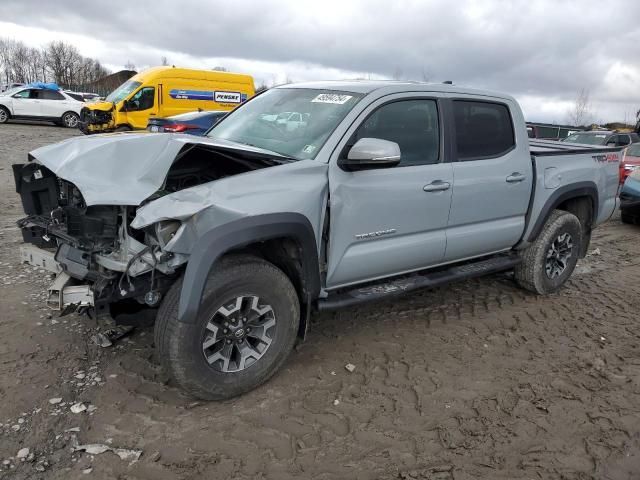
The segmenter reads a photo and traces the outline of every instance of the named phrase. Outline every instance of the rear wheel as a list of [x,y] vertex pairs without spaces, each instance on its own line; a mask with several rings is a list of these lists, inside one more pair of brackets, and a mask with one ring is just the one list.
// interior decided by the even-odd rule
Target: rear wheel
[[300,319],[300,305],[295,289],[286,275],[275,266],[257,257],[240,255],[223,258],[215,267],[208,281],[196,322],[192,324],[180,322],[177,315],[182,282],[177,282],[168,293],[159,310],[155,330],[156,347],[162,362],[176,383],[195,397],[208,400],[219,400],[233,397],[255,388],[271,377],[288,357],[295,343]]
[[10,114],[8,110],[4,107],[0,106],[0,124],[5,123],[9,120],[10,116]]
[[61,122],[64,127],[69,128],[77,128],[78,126],[79,120],[79,116],[74,112],[66,112],[61,118]]
[[537,239],[522,252],[522,263],[515,268],[515,277],[520,286],[526,289],[539,294],[546,294],[554,292],[561,288],[571,275],[577,263],[578,258],[582,243],[582,229],[578,218],[573,214],[563,211],[555,210],[549,217]]
[[132,128],[126,125],[123,125],[118,127],[113,131],[118,132],[122,132],[131,131],[132,129]]

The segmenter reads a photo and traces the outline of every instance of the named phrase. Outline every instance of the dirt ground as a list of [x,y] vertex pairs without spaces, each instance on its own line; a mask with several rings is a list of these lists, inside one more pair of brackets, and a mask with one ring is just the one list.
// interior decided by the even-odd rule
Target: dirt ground
[[[54,126],[9,124],[0,126],[0,318],[0,478],[33,479],[291,479],[621,479],[640,478],[640,282],[640,228],[623,225],[616,218],[595,232],[589,257],[581,261],[566,289],[543,299],[518,289],[507,275],[498,275],[411,295],[399,300],[315,316],[308,339],[296,349],[283,370],[264,386],[240,398],[222,403],[198,403],[170,385],[154,357],[151,330],[140,329],[113,347],[104,349],[91,344],[90,336],[105,325],[75,315],[59,318],[50,315],[43,302],[50,275],[18,262],[20,233],[14,223],[23,213],[14,187],[10,164],[24,161],[29,150],[77,134]],[[74,445],[104,444],[114,449],[93,455],[73,449]],[[130,457],[118,448],[142,451],[140,458]],[[80,401],[87,410],[73,414],[70,407]],[[344,368],[349,362],[357,368],[351,373]]]

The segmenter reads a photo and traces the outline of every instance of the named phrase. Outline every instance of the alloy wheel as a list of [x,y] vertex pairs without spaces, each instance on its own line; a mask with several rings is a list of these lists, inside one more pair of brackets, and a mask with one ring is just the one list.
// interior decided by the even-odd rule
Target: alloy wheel
[[547,276],[552,279],[561,275],[566,269],[573,250],[573,241],[571,235],[568,233],[563,233],[556,238],[551,244],[546,256],[545,269]]
[[207,323],[203,334],[202,349],[206,360],[213,369],[225,373],[232,373],[244,370],[257,362],[266,352],[274,339],[276,319],[273,309],[270,304],[263,303],[258,296],[250,295],[243,295],[227,301],[218,309]]

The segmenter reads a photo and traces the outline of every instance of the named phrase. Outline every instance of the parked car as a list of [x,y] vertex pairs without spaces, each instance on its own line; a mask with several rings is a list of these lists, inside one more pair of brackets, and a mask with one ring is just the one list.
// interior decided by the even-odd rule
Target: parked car
[[195,70],[170,67],[156,67],[138,73],[107,96],[104,102],[89,103],[82,109],[80,129],[84,134],[114,131],[146,129],[150,118],[157,117],[167,117],[200,109],[230,111],[251,97],[255,94],[253,78],[247,75],[217,71]]
[[622,133],[611,131],[605,131],[596,130],[592,131],[586,131],[574,132],[561,141],[572,143],[580,144],[616,146],[616,147],[629,145],[632,143],[636,143],[640,142],[640,138],[637,133]]
[[0,92],[4,92],[19,87],[24,86],[24,83],[6,83],[1,85],[0,86]]
[[579,132],[582,130],[575,127],[569,126],[537,123],[527,122],[527,130],[529,138],[545,139],[550,140],[561,140],[573,133]]
[[627,177],[634,171],[640,167],[640,143],[629,145],[624,154],[623,160],[620,165],[620,184],[624,183]]
[[[618,170],[623,148],[576,145],[528,139],[522,112],[513,97],[448,85],[364,81],[360,82],[322,82],[274,87],[234,110],[205,136],[132,134],[75,138],[31,151],[27,163],[12,166],[27,217],[18,222],[26,241],[56,248],[56,256],[30,245],[23,258],[38,265],[59,265],[62,271],[51,288],[50,304],[67,311],[89,309],[134,323],[155,316],[155,346],[173,380],[194,397],[219,400],[241,394],[263,383],[282,366],[297,340],[304,338],[311,312],[344,307],[490,273],[512,270],[519,286],[538,294],[553,293],[563,286],[588,249],[592,230],[611,216],[617,206]],[[263,114],[294,111],[309,114],[307,128],[291,131],[275,127]]]
[[8,95],[0,95],[0,124],[12,119],[41,120],[51,121],[59,125],[71,128],[77,128],[82,102],[50,84],[38,84],[33,86],[18,87],[10,91]]
[[621,221],[628,224],[640,224],[640,169],[635,169],[628,174],[620,192],[620,199]]
[[173,116],[165,118],[150,118],[147,127],[148,131],[155,132],[186,133],[194,135],[203,135],[212,127],[224,117],[229,112],[223,111],[196,111]]

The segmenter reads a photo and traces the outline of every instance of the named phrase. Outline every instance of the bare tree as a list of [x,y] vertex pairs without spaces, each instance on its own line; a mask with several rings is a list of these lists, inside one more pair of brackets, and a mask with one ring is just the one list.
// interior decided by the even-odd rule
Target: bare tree
[[129,59],[126,64],[124,66],[125,69],[128,70],[134,71],[136,68],[135,64],[133,64]]
[[228,71],[226,67],[222,66],[216,66],[211,70],[215,71],[226,72]]
[[167,66],[169,65],[168,60],[166,56],[162,56],[161,59],[161,65],[163,66]]
[[571,108],[567,113],[568,123],[573,126],[584,126],[591,122],[594,116],[591,105],[589,93],[589,90],[585,88],[581,88],[576,97],[574,105]]
[[404,74],[402,68],[398,67],[396,67],[396,68],[393,75],[393,79],[396,80],[402,80],[404,76]]

